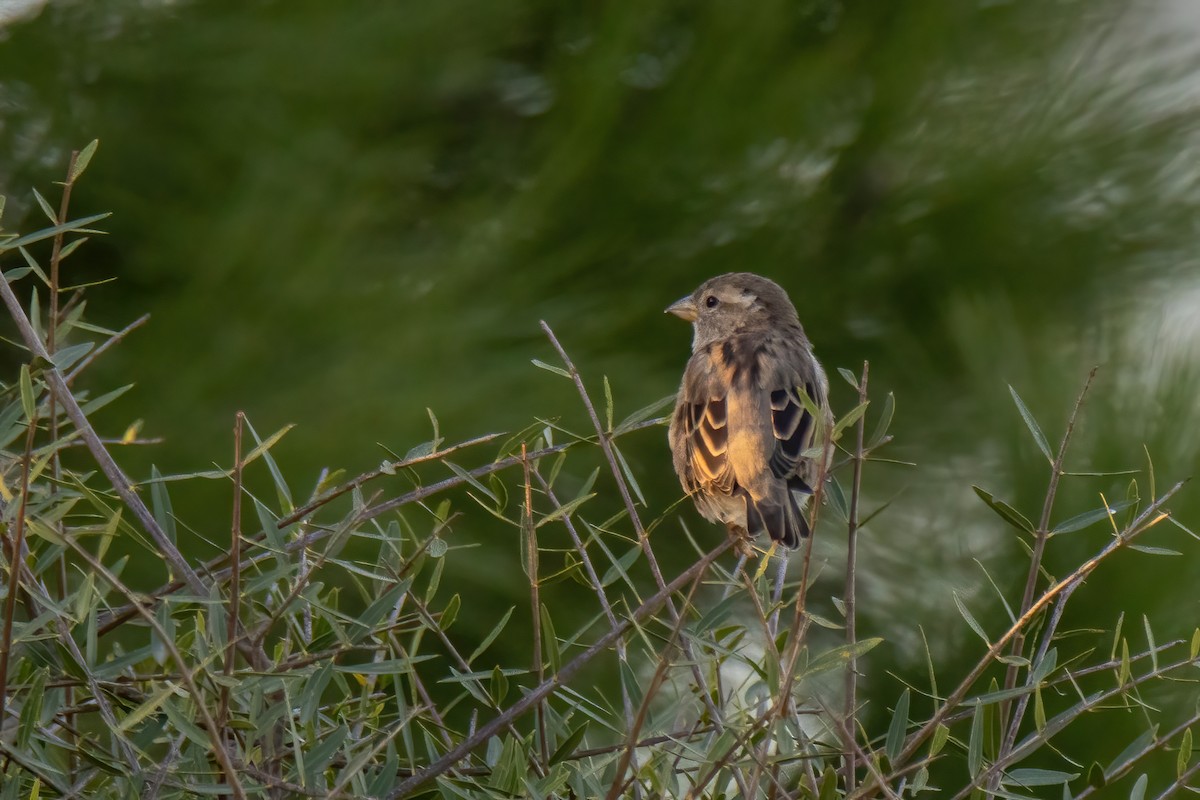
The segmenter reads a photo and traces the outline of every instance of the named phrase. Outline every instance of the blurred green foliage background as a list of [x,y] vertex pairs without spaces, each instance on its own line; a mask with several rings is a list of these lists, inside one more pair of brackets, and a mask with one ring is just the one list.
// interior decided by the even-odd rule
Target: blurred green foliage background
[[[675,390],[691,334],[660,310],[713,273],[756,270],[785,285],[829,370],[871,362],[872,395],[898,398],[892,457],[917,464],[868,468],[865,508],[893,504],[864,530],[860,635],[888,638],[866,664],[866,699],[880,709],[899,693],[888,673],[923,675],[920,623],[937,657],[965,666],[979,652],[949,599],[957,589],[991,631],[1007,624],[975,558],[1016,598],[1028,563],[1021,545],[969,488],[977,482],[1037,520],[1049,472],[1010,399],[1011,383],[1055,442],[1089,367],[1102,365],[1069,461],[1072,470],[1144,469],[1151,453],[1160,488],[1196,469],[1200,283],[1197,268],[1196,13],[1184,3],[765,0],[758,2],[378,2],[106,2],[55,2],[0,31],[0,191],[9,196],[6,229],[41,225],[30,189],[61,177],[70,150],[98,137],[102,145],[72,203],[78,215],[113,210],[107,231],[67,261],[68,282],[119,278],[88,291],[91,320],[118,328],[147,310],[154,319],[89,373],[93,389],[135,381],[138,387],[100,421],[115,436],[135,417],[166,445],[118,454],[135,476],[229,465],[234,410],[245,409],[261,433],[298,423],[277,452],[289,475],[315,481],[321,467],[369,470],[386,454],[430,439],[429,406],[450,442],[551,417],[576,432],[590,427],[570,384],[529,364],[554,359],[537,321],[553,326],[597,395],[609,375],[620,417]],[[1125,553],[1074,600],[1077,627],[1111,628],[1119,612],[1149,615],[1160,641],[1190,632],[1200,618],[1200,560]],[[475,513],[455,523],[456,540],[483,545],[449,577],[502,608],[526,597],[515,534]],[[171,485],[174,507],[205,557],[227,533],[228,485],[195,481]],[[662,429],[627,438],[624,447],[656,517],[679,497]],[[1068,482],[1054,520],[1125,497],[1130,475]],[[832,525],[820,531],[821,605],[840,592],[841,539]],[[1047,568],[1065,568],[1101,545],[1101,527],[1052,542]],[[1115,729],[1079,745],[1078,757],[1111,758],[1132,735]],[[1184,524],[1200,525],[1200,497],[1193,491],[1172,506]],[[699,537],[723,536],[685,507],[681,515]],[[843,413],[852,403],[850,389],[835,377],[834,401]],[[1164,536],[1183,551],[1196,544],[1176,529]],[[486,633],[494,618],[461,619]],[[655,536],[680,535],[670,521]]]

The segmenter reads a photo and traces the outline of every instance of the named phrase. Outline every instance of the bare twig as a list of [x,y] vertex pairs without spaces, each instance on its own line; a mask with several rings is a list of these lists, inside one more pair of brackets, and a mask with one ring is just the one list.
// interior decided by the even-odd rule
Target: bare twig
[[89,353],[64,376],[64,380],[69,385],[91,364],[104,353],[126,338],[129,334],[149,321],[151,315],[146,313],[104,341]]

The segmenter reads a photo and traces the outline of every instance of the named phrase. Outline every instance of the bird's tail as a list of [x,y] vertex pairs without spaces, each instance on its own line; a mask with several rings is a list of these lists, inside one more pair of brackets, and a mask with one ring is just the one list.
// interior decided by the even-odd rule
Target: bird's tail
[[798,549],[801,539],[810,536],[810,528],[804,509],[812,491],[802,479],[795,477],[790,480],[777,497],[755,499],[743,488],[739,487],[737,493],[743,497],[746,505],[746,527],[750,536],[756,536],[765,531],[771,539],[791,549]]

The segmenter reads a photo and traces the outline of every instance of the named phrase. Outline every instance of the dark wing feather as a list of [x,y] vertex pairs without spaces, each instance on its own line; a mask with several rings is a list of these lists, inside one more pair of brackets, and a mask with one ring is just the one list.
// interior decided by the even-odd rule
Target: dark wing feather
[[[772,390],[770,400],[772,415],[772,426],[776,444],[769,461],[770,466],[776,477],[786,480],[798,477],[804,452],[811,444],[813,432],[813,418],[799,398],[798,389],[794,387],[785,387]],[[804,389],[815,405],[821,402],[811,383],[806,383]]]

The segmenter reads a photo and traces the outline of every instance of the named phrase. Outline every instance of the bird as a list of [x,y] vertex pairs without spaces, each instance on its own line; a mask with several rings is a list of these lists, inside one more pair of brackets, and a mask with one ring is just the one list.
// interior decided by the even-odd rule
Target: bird
[[[667,432],[675,470],[683,487],[705,519],[724,524],[741,552],[749,553],[748,538],[766,532],[770,539],[794,550],[811,533],[804,509],[821,474],[824,459],[809,453],[818,428],[829,431],[828,381],[788,295],[777,283],[754,273],[738,272],[715,276],[664,310],[693,324],[692,354],[685,369]],[[810,409],[822,418],[818,423]],[[801,392],[812,402],[805,404]]]

